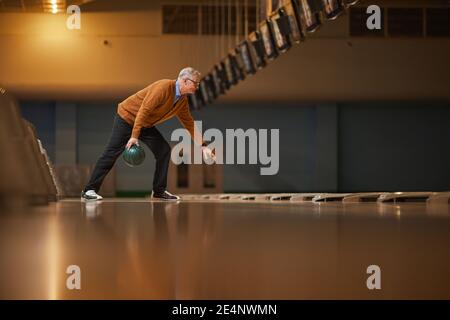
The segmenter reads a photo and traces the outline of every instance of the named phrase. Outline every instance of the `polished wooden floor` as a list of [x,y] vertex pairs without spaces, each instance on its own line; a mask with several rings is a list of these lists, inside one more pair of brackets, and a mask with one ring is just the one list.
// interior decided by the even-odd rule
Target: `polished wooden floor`
[[[6,212],[0,214],[0,298],[8,299],[228,299],[450,299],[450,212],[448,204],[431,205],[424,203],[380,204],[374,203],[316,203],[217,201],[183,201],[176,203],[152,202],[146,199],[111,199],[96,203],[85,203],[78,200],[65,200],[50,205]],[[81,290],[68,290],[66,268],[71,265],[78,265],[81,271]],[[381,290],[368,290],[366,283],[368,276],[367,267],[371,265],[378,265],[381,271]]]

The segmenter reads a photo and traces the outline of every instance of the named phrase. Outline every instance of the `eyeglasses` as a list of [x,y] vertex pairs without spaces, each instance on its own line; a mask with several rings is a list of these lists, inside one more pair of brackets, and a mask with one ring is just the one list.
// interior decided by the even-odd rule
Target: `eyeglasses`
[[187,78],[186,80],[188,80],[192,82],[193,82],[196,87],[199,87],[200,83],[200,82],[195,81],[191,79]]

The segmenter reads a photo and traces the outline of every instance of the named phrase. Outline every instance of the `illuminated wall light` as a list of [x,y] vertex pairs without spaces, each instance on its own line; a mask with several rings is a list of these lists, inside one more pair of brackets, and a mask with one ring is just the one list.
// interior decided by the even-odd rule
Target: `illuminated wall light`
[[55,14],[57,13],[57,5],[56,0],[51,0],[52,8],[52,13]]
[[65,1],[57,0],[47,0],[44,4],[44,11],[53,13],[54,14],[55,14],[62,11],[65,6]]

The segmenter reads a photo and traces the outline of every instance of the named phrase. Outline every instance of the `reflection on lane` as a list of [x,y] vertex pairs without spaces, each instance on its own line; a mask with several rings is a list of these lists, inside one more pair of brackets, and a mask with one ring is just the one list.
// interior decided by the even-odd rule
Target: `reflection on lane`
[[[47,206],[13,212],[3,212],[0,216],[0,298],[79,299],[247,299],[333,299],[450,298],[450,212],[447,204],[429,205],[422,203],[380,204],[374,203],[278,203],[182,202],[174,203],[117,200],[88,203],[64,201]],[[367,268],[372,265],[380,266],[382,290],[367,290]],[[80,267],[81,290],[68,290],[66,268],[72,264]]]

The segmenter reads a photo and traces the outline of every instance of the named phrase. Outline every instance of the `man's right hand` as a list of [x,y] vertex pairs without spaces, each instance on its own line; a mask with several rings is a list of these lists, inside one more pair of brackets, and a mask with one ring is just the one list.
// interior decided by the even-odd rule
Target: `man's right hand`
[[202,148],[203,157],[206,164],[213,164],[216,160],[216,158],[214,150],[212,150],[208,147],[204,146]]
[[137,144],[135,145],[139,146],[139,142],[138,139],[132,137],[132,139],[131,137],[127,143],[126,148],[129,149],[130,149],[132,145]]

